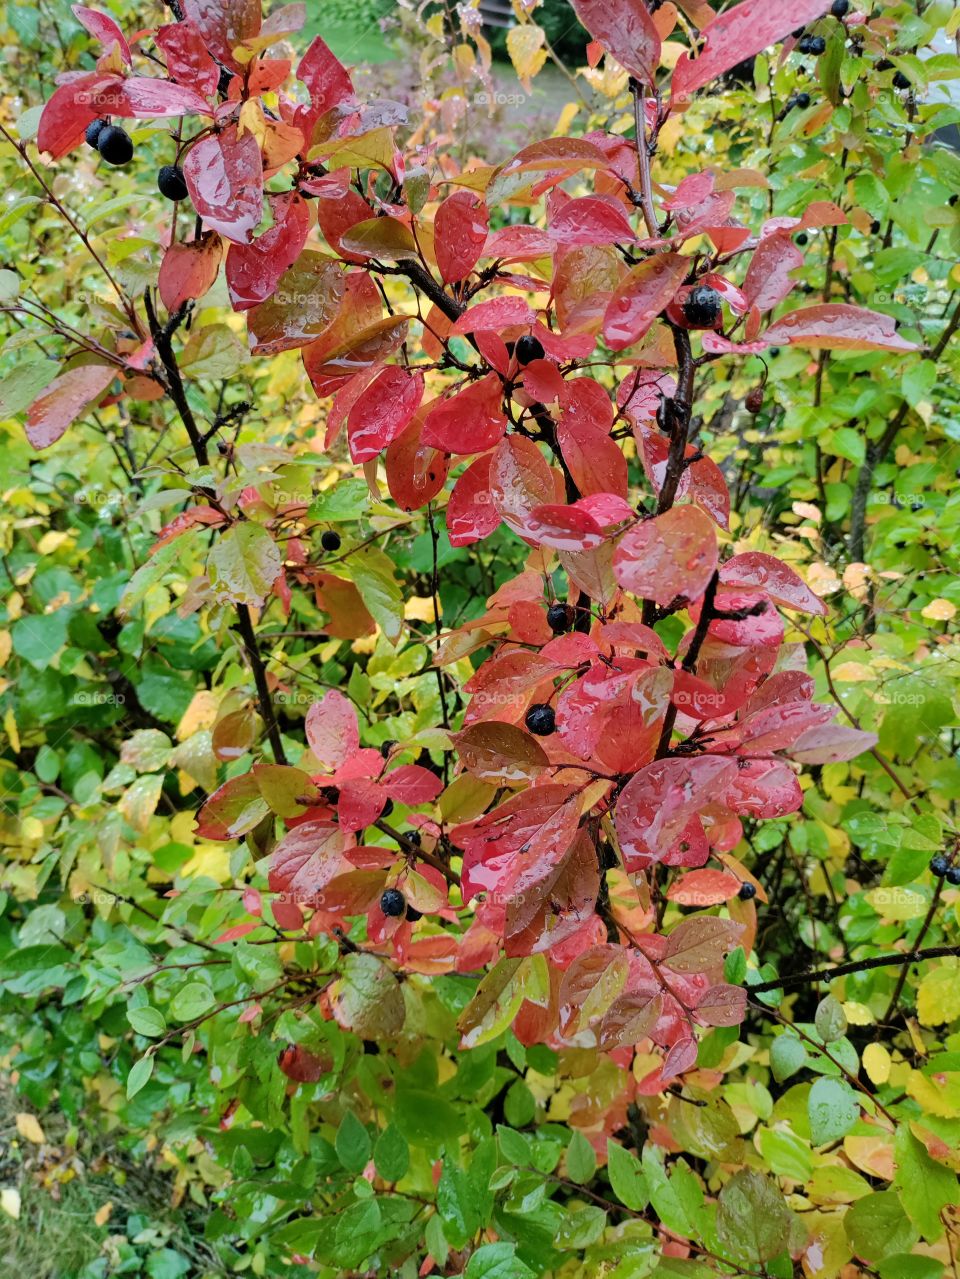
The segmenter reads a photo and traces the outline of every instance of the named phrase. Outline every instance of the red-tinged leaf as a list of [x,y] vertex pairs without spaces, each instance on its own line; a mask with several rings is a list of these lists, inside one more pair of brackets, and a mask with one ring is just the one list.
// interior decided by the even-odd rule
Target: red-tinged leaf
[[255,921],[248,921],[229,928],[214,939],[213,944],[223,944],[239,940],[261,926],[261,921],[257,920]]
[[662,992],[652,985],[647,988],[625,992],[614,1000],[603,1017],[599,1031],[598,1040],[601,1051],[611,1051],[619,1047],[633,1047],[649,1036],[663,1012],[664,998]]
[[727,784],[722,797],[723,804],[738,815],[762,819],[774,819],[798,811],[804,799],[796,775],[786,764],[778,761],[749,759],[740,762],[736,776]]
[[259,763],[254,765],[252,771],[262,795],[272,811],[281,818],[288,819],[302,816],[309,808],[317,806],[321,800],[320,790],[303,770],[286,765]]
[[289,831],[275,848],[271,856],[268,883],[271,892],[283,894],[288,904],[313,904],[325,886],[336,875],[352,868],[343,856],[346,841],[342,831],[332,822],[314,820],[300,824]]
[[240,243],[250,240],[263,215],[263,173],[260,149],[252,132],[239,137],[235,125],[220,134],[205,137],[190,148],[181,166],[194,208],[209,228],[219,232],[228,239]]
[[634,864],[628,868],[641,869],[664,858],[682,835],[689,821],[716,798],[720,788],[733,776],[737,765],[732,761],[714,756],[685,759],[671,758],[656,761],[640,769],[631,779],[620,795],[615,816],[616,830],[622,851]]
[[743,754],[760,755],[790,748],[806,730],[829,724],[835,714],[834,707],[813,703],[805,699],[766,707],[743,715],[732,728],[714,733],[712,741],[734,745]]
[[341,828],[348,831],[358,832],[373,824],[381,815],[386,805],[388,798],[385,788],[375,781],[368,779],[357,779],[346,783],[341,787],[337,808],[338,821]]
[[465,454],[485,452],[496,445],[503,437],[507,427],[507,419],[502,409],[502,386],[500,378],[496,373],[491,373],[451,396],[433,401],[425,418],[421,438],[423,444],[451,454]]
[[580,929],[585,919],[592,913],[601,886],[597,850],[587,833],[580,829],[567,849],[558,855],[556,850],[548,850],[535,860],[523,858],[511,884],[505,919],[505,952],[510,956],[532,954],[546,951]]
[[99,116],[101,110],[94,104],[96,98],[118,88],[123,83],[119,76],[96,71],[75,76],[57,87],[44,106],[38,125],[37,144],[38,150],[54,161],[83,143],[86,126]]
[[506,296],[489,299],[472,307],[457,321],[452,330],[453,335],[465,335],[484,330],[496,332],[508,327],[518,325],[532,325],[537,317],[526,301],[520,297]]
[[395,261],[418,258],[419,251],[411,230],[406,223],[397,218],[381,217],[369,218],[352,226],[340,235],[341,250],[355,260],[366,261],[374,258],[385,261]]
[[492,721],[470,725],[452,736],[460,761],[464,768],[479,780],[501,785],[515,785],[531,781],[549,765],[548,756],[534,737],[515,725],[503,722]]
[[628,956],[622,947],[611,944],[599,944],[589,948],[576,957],[564,974],[559,991],[560,1025],[564,1034],[581,1029],[592,1020],[603,1016],[620,994],[626,984],[630,971]]
[[601,492],[581,498],[574,504],[576,509],[590,515],[607,534],[626,523],[633,523],[637,514],[626,498],[607,492]]
[[530,513],[538,506],[552,503],[556,496],[553,475],[545,458],[533,441],[522,436],[510,435],[503,439],[496,449],[490,464],[490,483],[493,500],[502,519],[522,537],[528,536],[525,531]]
[[571,0],[574,10],[583,26],[628,72],[643,84],[652,85],[660,59],[661,41],[645,0]]
[[660,253],[634,267],[619,286],[607,307],[603,323],[603,335],[612,350],[622,350],[634,344],[646,334],[658,316],[677,293],[690,266],[689,259],[673,253]]
[[305,138],[310,142],[314,123],[324,115],[352,99],[354,95],[354,88],[350,75],[321,38],[317,36],[313,40],[297,69],[297,78],[305,84],[310,95],[311,103],[309,107],[301,106],[297,109],[293,122],[303,130]]
[[485,661],[464,685],[464,691],[473,698],[478,705],[494,713],[518,697],[523,697],[545,679],[558,671],[555,663],[546,655],[528,649],[508,648]]
[[403,765],[388,773],[382,778],[382,785],[388,796],[392,799],[407,806],[412,807],[433,802],[444,788],[443,780],[428,769],[415,764]]
[[223,242],[216,232],[212,231],[202,235],[199,239],[184,243],[176,242],[165,249],[158,276],[158,286],[161,299],[169,313],[177,312],[185,302],[203,297],[215,283],[223,256]]
[[795,28],[804,27],[823,15],[830,8],[830,0],[793,0],[786,4],[781,0],[745,0],[715,17],[700,33],[702,44],[694,56],[686,52],[676,64],[673,79],[673,100],[676,104],[688,101],[693,93],[740,62],[757,54],[788,36]]
[[489,212],[481,197],[470,191],[458,191],[447,198],[438,208],[434,222],[434,240],[437,263],[443,282],[448,283],[463,280],[474,269],[482,254],[487,238],[489,223]]
[[739,343],[734,342],[720,334],[712,331],[704,331],[701,338],[704,351],[713,354],[762,354],[772,343],[765,338]]
[[733,557],[724,563],[720,570],[719,579],[722,588],[727,586],[761,590],[779,605],[785,608],[818,615],[825,615],[827,611],[826,605],[806,584],[795,570],[773,556],[758,552],[747,552]]
[[605,770],[617,773],[633,772],[653,759],[661,734],[664,717],[668,709],[673,682],[672,672],[664,668],[651,668],[633,659],[621,659],[621,670],[598,664],[562,692],[556,706],[557,731],[565,747],[576,757],[600,763]]
[[[408,427],[388,446],[384,460],[389,491],[392,499],[402,511],[421,509],[436,498],[443,488],[449,471],[451,460],[446,454],[422,443],[422,430],[425,413],[422,406]],[[449,529],[449,506],[447,516]]]
[[673,703],[683,715],[696,720],[710,720],[724,717],[736,711],[742,703],[742,699],[732,697],[726,689],[718,690],[705,681],[683,670],[676,670],[674,677]]
[[384,761],[380,752],[372,748],[361,748],[351,753],[343,763],[336,768],[333,780],[335,785],[342,785],[345,781],[359,779],[376,779],[380,777],[384,767]]
[[735,947],[743,930],[741,925],[731,920],[712,916],[695,916],[681,921],[668,935],[664,964],[675,972],[687,974],[705,973],[721,965],[727,953]]
[[342,244],[342,239],[352,228],[368,221],[373,215],[373,209],[362,196],[354,190],[350,189],[342,195],[317,200],[317,212],[319,228],[330,247],[343,256],[348,261],[359,263],[365,260],[362,255],[345,251]]
[[269,806],[262,796],[256,779],[252,772],[231,779],[218,788],[207,800],[198,812],[195,833],[199,838],[222,842],[238,838],[256,827],[270,812]]
[[202,94],[209,96],[216,92],[219,79],[219,68],[208,50],[198,29],[190,19],[160,27],[155,33],[154,39],[164,55],[168,72],[177,82],[193,87]]
[[789,750],[791,758],[802,764],[827,764],[852,760],[876,746],[878,738],[875,734],[844,725],[829,724],[809,729],[800,736]]
[[300,1045],[289,1045],[280,1052],[277,1061],[278,1067],[288,1078],[297,1083],[315,1083],[333,1069],[333,1060],[328,1056],[317,1056]]
[[776,321],[766,330],[765,337],[768,343],[806,346],[820,349],[909,351],[917,349],[917,345],[901,337],[896,331],[896,320],[886,315],[843,303],[819,305],[790,312]]
[[262,23],[261,0],[189,0],[189,4],[185,6],[188,18],[194,22],[207,47],[216,59],[235,72],[240,71],[243,65],[234,58],[234,50],[244,42],[257,36],[260,32]]
[[572,413],[563,413],[557,427],[557,440],[568,469],[578,489],[583,496],[602,493],[611,493],[626,499],[628,491],[628,476],[626,460],[621,450],[602,425],[596,425]]
[[345,379],[384,361],[398,349],[406,337],[411,316],[386,317],[364,328],[344,333],[337,316],[328,333],[304,351],[304,365],[319,396],[329,394],[324,388],[325,379],[338,379],[334,389],[338,389]]
[[393,364],[385,368],[369,383],[354,402],[347,419],[347,432],[351,459],[356,463],[366,462],[378,456],[382,450],[400,435],[410,423],[420,406],[424,391],[423,375]]
[[177,516],[160,531],[149,552],[151,556],[163,546],[174,540],[183,533],[198,526],[214,526],[224,523],[226,518],[223,513],[207,506],[199,506],[188,509]]
[[568,200],[551,219],[550,232],[557,243],[566,248],[590,245],[625,244],[634,242],[638,237],[622,205],[612,197],[588,196]]
[[583,139],[564,137],[549,139],[531,144],[501,166],[493,175],[487,188],[486,199],[491,206],[537,183],[543,190],[578,171],[589,169],[606,169],[610,166],[607,157],[601,148]]
[[[550,359],[539,359],[530,362],[523,370],[523,391],[534,400],[546,405],[550,405],[558,401],[564,393],[565,382],[559,368]],[[485,334],[487,338],[494,337],[497,342],[503,341],[494,335]]]
[[707,1025],[715,1027],[732,1026],[741,1024],[746,1014],[747,991],[743,988],[724,984],[709,987],[696,1002],[695,1010],[697,1019]]
[[213,110],[205,98],[193,88],[158,78],[130,77],[118,89],[110,92],[103,108],[114,115],[128,117],[147,119],[197,114],[205,116],[213,116]]
[[692,906],[704,908],[720,904],[736,896],[740,888],[741,880],[729,872],[703,869],[691,871],[683,875],[672,884],[666,893],[667,899],[685,906]]
[[296,191],[269,197],[275,225],[260,236],[246,244],[233,244],[228,255],[225,275],[234,311],[245,311],[267,300],[275,291],[282,276],[299,258],[310,230],[311,216],[308,203]]
[[657,1091],[662,1091],[662,1086],[696,1065],[698,1053],[697,1041],[692,1036],[685,1036],[674,1042],[665,1055],[660,1072],[660,1086]]
[[458,547],[468,545],[490,536],[499,526],[501,518],[490,491],[491,455],[486,455],[477,459],[457,478],[446,509],[446,523],[448,536],[451,546]]
[[253,354],[272,354],[305,346],[312,343],[332,326],[337,317],[344,291],[344,276],[340,264],[327,256],[312,250],[305,250],[281,278],[272,297],[248,311],[249,340]]
[[485,258],[494,258],[506,262],[534,261],[539,258],[548,257],[554,252],[555,244],[549,232],[539,227],[525,224],[503,227],[490,235],[481,256]]
[[121,29],[114,19],[106,13],[80,5],[72,5],[71,9],[75,17],[94,38],[99,41],[107,53],[114,44],[119,48],[123,61],[128,65],[132,62],[130,49]]
[[335,690],[329,690],[317,701],[312,704],[306,716],[305,731],[308,746],[316,759],[329,772],[337,771],[358,749],[360,741],[356,710],[347,697]]
[[752,256],[744,281],[743,292],[750,307],[755,307],[762,312],[771,310],[787,297],[796,283],[789,275],[803,264],[803,254],[790,237],[788,232],[763,239]]
[[680,182],[673,193],[663,201],[663,208],[670,210],[683,210],[700,206],[712,195],[716,185],[716,176],[711,170],[687,175]]
[[581,551],[597,549],[605,540],[603,530],[591,514],[575,506],[568,506],[556,503],[534,506],[523,522],[522,528],[517,528],[523,537],[538,544],[565,551]]
[[643,599],[651,599],[661,607],[681,597],[687,600],[697,599],[703,594],[717,568],[718,558],[717,536],[714,523],[695,506],[680,506],[637,525],[623,536],[614,555],[614,571],[621,586]]
[[27,415],[25,430],[31,444],[38,449],[49,447],[62,437],[71,424],[93,403],[99,400],[116,375],[114,367],[97,364],[87,364],[68,369],[53,380],[30,406]]

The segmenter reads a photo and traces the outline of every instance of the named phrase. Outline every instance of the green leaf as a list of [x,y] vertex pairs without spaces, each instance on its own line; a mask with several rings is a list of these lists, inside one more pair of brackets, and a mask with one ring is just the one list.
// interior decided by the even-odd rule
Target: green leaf
[[895,1191],[890,1190],[868,1194],[857,1201],[844,1216],[844,1229],[852,1247],[858,1257],[872,1265],[892,1253],[909,1250],[916,1240],[916,1234]]
[[232,526],[217,539],[207,559],[207,568],[216,601],[259,607],[263,605],[282,569],[282,557],[278,546],[269,532],[261,526],[247,521]]
[[332,522],[341,522],[357,520],[367,510],[370,500],[370,494],[367,484],[361,479],[354,477],[341,479],[332,487],[322,491],[315,496],[309,509],[309,519],[314,520]]
[[158,1037],[164,1034],[167,1028],[164,1016],[158,1009],[148,1006],[134,1009],[128,1009],[127,1018],[134,1030],[139,1034],[149,1037]]
[[347,1111],[336,1134],[335,1147],[338,1157],[346,1170],[353,1173],[359,1173],[363,1171],[370,1157],[371,1149],[371,1140],[366,1128],[352,1111]]
[[779,1190],[771,1180],[752,1170],[743,1170],[735,1175],[721,1190],[718,1199],[716,1224],[717,1234],[730,1256],[741,1262],[760,1263],[768,1262],[785,1250],[790,1236],[793,1218]]
[[608,1140],[607,1147],[607,1173],[613,1190],[619,1200],[629,1209],[639,1211],[645,1207],[649,1198],[647,1187],[641,1164],[634,1154],[615,1142]]
[[825,1045],[844,1036],[847,1029],[847,1020],[841,1005],[832,995],[827,995],[817,1007],[814,1018],[816,1030]]
[[770,1063],[774,1079],[778,1082],[783,1082],[805,1065],[807,1061],[807,1053],[802,1041],[795,1034],[785,1033],[774,1039],[770,1047]]
[[404,609],[403,592],[396,579],[393,563],[386,554],[377,547],[367,546],[348,557],[341,566],[357,587],[367,608],[390,642],[395,643],[399,638],[402,630]]
[[386,1180],[392,1182],[399,1181],[406,1173],[409,1167],[410,1155],[408,1143],[403,1135],[395,1125],[388,1125],[379,1135],[374,1148],[373,1157],[378,1174]]
[[814,1146],[820,1146],[839,1139],[847,1134],[860,1117],[860,1107],[856,1096],[850,1086],[843,1080],[825,1077],[816,1080],[811,1088],[808,1100],[808,1114],[811,1132],[811,1140]]
[[944,1229],[940,1214],[945,1206],[960,1202],[956,1174],[930,1157],[924,1145],[914,1136],[906,1125],[901,1125],[897,1131],[895,1141],[896,1173],[894,1183],[899,1191],[903,1206],[912,1222],[924,1239],[933,1242],[941,1237]]
[[596,1170],[596,1156],[593,1146],[578,1129],[574,1133],[566,1152],[566,1162],[568,1173],[571,1179],[579,1184],[585,1184],[591,1180]]
[[178,991],[171,1001],[170,1010],[173,1016],[180,1021],[193,1021],[207,1012],[215,1005],[216,1001],[213,993],[209,986],[202,982],[190,982]]
[[471,1256],[464,1274],[466,1279],[535,1279],[535,1272],[516,1256],[516,1244],[511,1242],[499,1242],[480,1246]]
[[133,1098],[148,1082],[153,1074],[154,1066],[154,1058],[152,1054],[141,1058],[133,1065],[128,1075],[126,1094],[128,1099]]

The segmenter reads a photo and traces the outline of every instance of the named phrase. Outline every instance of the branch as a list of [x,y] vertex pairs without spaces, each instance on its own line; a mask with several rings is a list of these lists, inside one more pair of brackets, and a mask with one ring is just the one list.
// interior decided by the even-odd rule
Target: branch
[[644,87],[631,77],[630,88],[633,96],[640,191],[639,200],[648,234],[652,238],[659,237],[659,228],[652,196],[652,182],[650,164],[650,153],[647,140],[644,113]]
[[448,882],[460,886],[460,876],[439,858],[425,850],[381,818],[373,823],[376,828],[394,840],[405,853],[426,863],[441,873]]
[[267,735],[273,752],[275,763],[285,765],[287,761],[274,710],[272,698],[266,676],[266,670],[259,647],[249,608],[246,604],[237,604],[238,627],[253,674],[261,717],[264,721]]
[[829,981],[838,977],[878,968],[899,965],[904,968],[901,975],[904,979],[908,965],[928,959],[953,957],[960,956],[960,946],[937,946],[924,949],[915,949],[905,954],[893,954],[847,963],[829,968],[797,973],[747,987],[749,994],[760,993],[795,986]]

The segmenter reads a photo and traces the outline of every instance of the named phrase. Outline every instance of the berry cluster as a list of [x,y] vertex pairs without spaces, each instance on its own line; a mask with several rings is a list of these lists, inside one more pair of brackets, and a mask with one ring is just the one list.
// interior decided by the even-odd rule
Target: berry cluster
[[[88,145],[99,153],[106,163],[116,167],[126,166],[134,156],[134,146],[132,139],[122,127],[111,124],[106,118],[98,118],[88,125],[85,132],[85,139]],[[176,165],[165,165],[158,170],[157,187],[164,197],[174,202],[185,201],[189,195],[182,169]]]

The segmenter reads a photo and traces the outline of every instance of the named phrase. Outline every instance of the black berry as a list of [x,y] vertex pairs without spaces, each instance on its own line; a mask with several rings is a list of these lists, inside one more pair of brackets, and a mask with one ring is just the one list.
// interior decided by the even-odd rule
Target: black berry
[[960,197],[956,192],[950,196],[948,201],[948,205],[952,207],[956,206]]
[[806,245],[809,241],[808,235],[804,232],[800,232],[796,237],[796,244],[802,247]]
[[188,193],[182,170],[179,166],[167,165],[160,168],[157,181],[159,191],[166,198],[174,202],[186,200]]
[[103,118],[98,118],[90,123],[86,128],[85,133],[85,140],[88,146],[97,150],[98,141],[100,134],[107,125],[107,121]]
[[408,842],[419,847],[422,843],[422,833],[418,830],[409,831],[406,837]]
[[548,607],[547,616],[548,625],[555,634],[561,634],[567,632],[573,624],[575,614],[571,606],[556,601]]
[[881,229],[881,224],[878,219],[874,219],[871,223],[870,230],[872,234],[877,234]]
[[517,340],[514,350],[515,357],[520,365],[526,365],[535,360],[544,358],[545,350],[539,339],[532,335],[523,335]]
[[888,59],[879,59],[874,69],[880,72],[891,69],[893,66],[892,62]]
[[748,882],[743,882],[740,886],[738,893],[738,898],[744,901],[751,900],[756,897],[756,886]]
[[758,414],[762,408],[764,399],[764,392],[762,386],[758,386],[751,389],[744,398],[744,407],[752,414]]
[[894,74],[892,84],[897,88],[903,90],[911,88],[911,82],[907,76],[899,70]]
[[819,55],[825,51],[826,43],[824,38],[820,36],[811,35],[809,36],[804,36],[798,43],[797,47],[799,52],[804,54]]
[[845,16],[849,9],[849,0],[834,0],[831,9],[831,14],[836,18],[841,19]]
[[341,546],[341,538],[339,534],[332,530],[325,530],[321,536],[321,545],[323,549],[329,552],[337,551]]
[[422,918],[422,913],[412,906],[408,906],[406,912],[406,917],[407,921],[412,923]]
[[802,92],[796,95],[796,105],[801,109],[805,109],[809,107],[811,102],[810,94],[806,92]]
[[780,353],[780,348],[774,347],[770,349],[769,353],[772,358],[778,356]]
[[402,892],[395,888],[389,888],[384,891],[380,899],[380,909],[385,916],[398,918],[404,915],[406,908],[406,902]]
[[531,733],[540,736],[549,736],[555,731],[555,713],[552,707],[546,704],[534,704],[527,712],[525,718],[525,725]]
[[701,285],[694,288],[688,296],[683,305],[683,312],[687,321],[694,327],[713,328],[721,317],[721,298],[716,290],[708,286]]
[[97,139],[97,149],[102,158],[109,164],[115,166],[124,166],[133,158],[134,148],[132,140],[125,130],[118,126],[107,125],[100,132]]
[[938,854],[933,857],[929,864],[930,873],[939,878],[945,877],[950,868],[949,860],[943,854]]
[[960,865],[953,865],[947,870],[945,878],[946,878],[947,882],[953,886],[960,886]]

